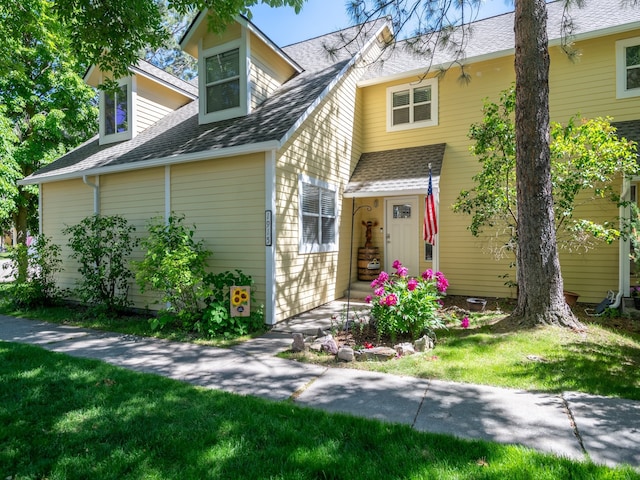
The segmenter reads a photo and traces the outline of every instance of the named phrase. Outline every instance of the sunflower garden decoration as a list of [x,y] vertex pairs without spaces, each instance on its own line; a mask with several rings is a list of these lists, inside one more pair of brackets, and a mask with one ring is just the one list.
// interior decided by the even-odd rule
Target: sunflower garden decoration
[[250,286],[232,286],[230,290],[231,316],[234,317],[248,317],[250,314]]

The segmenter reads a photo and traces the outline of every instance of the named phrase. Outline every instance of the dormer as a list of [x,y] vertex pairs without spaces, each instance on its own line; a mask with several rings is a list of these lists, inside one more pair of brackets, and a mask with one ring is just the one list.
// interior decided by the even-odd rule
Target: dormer
[[[129,140],[162,118],[167,114],[181,107],[197,98],[197,87],[167,73],[145,61],[139,61],[138,64],[129,68],[130,75],[117,80],[119,87],[114,91],[99,91],[99,141],[100,145]],[[112,77],[94,66],[89,69],[85,75],[84,80],[89,86],[97,87]]]
[[183,50],[198,59],[199,123],[204,124],[248,115],[271,95],[277,88],[296,75],[302,72],[302,68],[298,65],[249,21],[243,17],[239,17],[221,33],[215,33],[208,28],[207,12],[200,12],[187,31],[180,43]]

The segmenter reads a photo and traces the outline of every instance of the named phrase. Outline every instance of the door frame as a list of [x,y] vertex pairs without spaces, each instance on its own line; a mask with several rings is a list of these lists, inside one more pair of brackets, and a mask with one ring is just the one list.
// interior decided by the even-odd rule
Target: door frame
[[[388,243],[387,239],[388,231],[389,218],[388,214],[390,202],[396,203],[406,201],[415,202],[416,208],[416,215],[412,215],[412,220],[415,224],[414,227],[416,239],[418,238],[420,225],[419,221],[421,208],[420,207],[419,196],[415,195],[407,195],[403,196],[384,197],[384,256],[385,260],[384,264],[385,270],[388,272],[392,270],[392,262],[395,260],[390,258],[387,247]],[[416,243],[417,248],[414,253],[418,272],[414,272],[419,275],[420,263],[420,250],[419,239]]]

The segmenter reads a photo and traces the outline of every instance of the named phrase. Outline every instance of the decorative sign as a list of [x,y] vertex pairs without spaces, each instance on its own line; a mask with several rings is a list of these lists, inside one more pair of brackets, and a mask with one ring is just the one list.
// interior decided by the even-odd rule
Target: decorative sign
[[231,317],[246,317],[250,315],[250,286],[231,286],[230,291]]
[[272,246],[272,211],[270,210],[266,210],[265,213],[265,246]]

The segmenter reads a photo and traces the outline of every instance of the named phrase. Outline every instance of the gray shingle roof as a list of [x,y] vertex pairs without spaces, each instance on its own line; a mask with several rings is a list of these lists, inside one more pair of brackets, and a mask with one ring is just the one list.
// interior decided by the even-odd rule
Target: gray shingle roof
[[[582,8],[573,8],[569,11],[573,24],[573,35],[576,39],[586,35],[595,35],[600,32],[618,28],[624,25],[630,25],[635,29],[640,21],[640,8],[631,6],[618,0],[586,0]],[[469,35],[465,42],[463,63],[470,63],[487,55],[511,54],[514,48],[514,13],[512,12],[471,23],[468,30]],[[362,80],[369,80],[388,77],[414,70],[425,70],[430,66],[447,65],[457,58],[454,51],[439,46],[435,48],[433,58],[413,53],[408,47],[408,41],[400,41],[394,48],[389,48],[383,57],[384,61],[372,66]],[[550,43],[559,41],[562,34],[563,8],[564,0],[548,3],[548,35]],[[452,45],[461,40],[460,31],[451,37],[455,40]]]
[[146,61],[141,59],[138,62],[135,67],[148,75],[164,82],[174,87],[187,93],[192,96],[198,97],[198,87],[192,83],[183,80],[157,67]]
[[43,180],[52,175],[80,174],[93,169],[129,164],[205,151],[214,151],[227,148],[270,141],[279,141],[303,114],[307,108],[336,76],[346,63],[342,61],[323,71],[305,73],[287,83],[250,115],[244,117],[202,125],[198,125],[198,102],[194,101],[165,117],[129,141],[100,146],[96,137],[41,169],[29,178],[33,180]]
[[362,155],[345,190],[345,196],[370,196],[410,191],[415,192],[427,192],[429,176],[429,164],[431,164],[434,188],[436,187],[439,179],[445,150],[445,143],[438,144],[366,153]]
[[[247,116],[202,125],[198,124],[198,102],[192,102],[165,117],[130,140],[114,144],[100,145],[97,136],[26,178],[27,183],[36,183],[60,176],[78,176],[99,168],[115,168],[126,164],[131,167],[153,160],[164,159],[170,161],[172,157],[201,152],[214,152],[222,149],[273,141],[280,141],[344,68],[353,56],[343,49],[333,58],[326,54],[325,45],[332,45],[341,38],[353,38],[356,31],[362,31],[362,27],[352,27],[344,30],[296,44],[285,49],[288,55],[295,54],[305,71],[279,88],[272,96]],[[377,32],[373,26],[380,28],[384,22],[375,21],[372,27],[366,29],[367,38],[358,39],[359,46]]]
[[[628,140],[633,141],[640,145],[640,120],[629,120],[631,121],[612,122],[612,126],[616,127],[617,132],[616,132],[619,137],[623,137]],[[640,155],[640,151],[638,151],[639,156]]]

